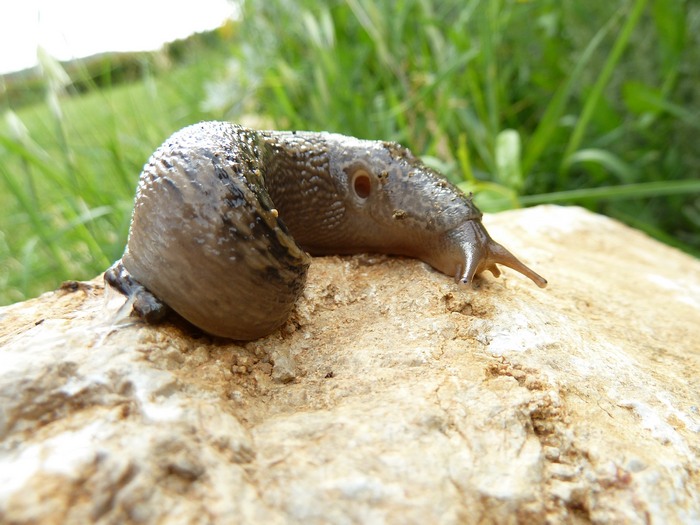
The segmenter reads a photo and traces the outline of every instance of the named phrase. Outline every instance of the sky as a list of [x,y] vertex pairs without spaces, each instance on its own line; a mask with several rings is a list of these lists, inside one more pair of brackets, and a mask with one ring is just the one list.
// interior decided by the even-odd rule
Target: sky
[[37,49],[40,45],[52,56],[60,60],[66,60],[83,57],[106,51],[137,51],[158,49],[163,43],[188,36],[193,33],[217,27],[235,13],[235,3],[231,0],[202,0],[178,2],[171,0],[30,0],[0,0],[0,74],[19,70],[37,65]]

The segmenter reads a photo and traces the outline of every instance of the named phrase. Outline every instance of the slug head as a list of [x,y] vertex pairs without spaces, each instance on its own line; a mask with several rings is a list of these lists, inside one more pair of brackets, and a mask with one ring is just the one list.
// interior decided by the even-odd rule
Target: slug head
[[463,223],[456,228],[446,233],[438,250],[433,252],[428,262],[437,269],[449,275],[453,275],[458,282],[471,285],[475,276],[486,270],[490,271],[495,277],[499,277],[501,272],[496,265],[500,264],[511,268],[531,279],[538,286],[542,288],[546,287],[547,283],[545,279],[525,265],[503,246],[492,240],[480,220],[471,220]]
[[507,266],[528,277],[540,287],[546,286],[547,281],[522,263],[506,249],[491,238],[481,222],[482,213],[472,202],[471,196],[467,196],[438,173],[424,164],[407,149],[395,143],[356,140],[350,144],[346,138],[335,146],[330,135],[330,167],[334,179],[344,181],[346,197],[346,226],[353,231],[347,235],[359,250],[370,250],[416,257],[460,282],[471,284],[475,275],[487,270],[497,277],[501,274],[496,264]]

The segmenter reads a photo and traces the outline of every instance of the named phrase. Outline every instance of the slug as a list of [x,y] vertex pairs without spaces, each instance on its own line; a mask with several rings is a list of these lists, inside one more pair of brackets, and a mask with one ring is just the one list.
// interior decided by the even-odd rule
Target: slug
[[210,334],[237,340],[252,340],[269,334],[285,322],[304,286],[311,255],[377,252],[418,258],[462,283],[471,284],[474,276],[486,270],[499,277],[498,263],[518,271],[543,288],[548,282],[491,239],[481,222],[482,214],[468,197],[403,147],[391,142],[362,140],[333,133],[259,131],[224,122],[204,122],[177,131],[153,154],[141,173],[126,249],[121,259],[105,272],[106,283],[133,299],[133,310],[147,321],[156,323],[170,307],[182,317]]

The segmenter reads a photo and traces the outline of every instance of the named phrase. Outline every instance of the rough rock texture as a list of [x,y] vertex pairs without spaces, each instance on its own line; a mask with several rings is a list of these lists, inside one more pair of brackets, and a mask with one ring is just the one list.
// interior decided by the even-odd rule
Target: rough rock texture
[[278,333],[245,345],[215,340],[176,320],[153,328],[118,313],[121,297],[104,291],[100,280],[71,284],[34,300],[0,309],[0,523],[416,523],[699,523],[700,515],[700,262],[611,220],[579,209],[546,206],[485,217],[491,234],[551,281],[544,291],[510,270],[499,280],[484,276],[477,291],[463,288],[415,260],[367,256],[314,259],[306,292],[291,321]]

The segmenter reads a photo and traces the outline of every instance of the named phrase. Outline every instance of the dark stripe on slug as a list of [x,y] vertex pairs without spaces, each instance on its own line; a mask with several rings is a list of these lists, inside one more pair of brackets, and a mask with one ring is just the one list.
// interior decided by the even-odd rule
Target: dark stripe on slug
[[169,177],[165,176],[161,176],[159,179],[164,188],[169,194],[177,198],[180,203],[184,203],[184,196],[181,190],[175,182]]
[[222,166],[216,157],[212,158],[212,163],[214,172],[218,179],[224,182],[228,181],[230,177],[226,170],[224,166]]
[[211,157],[213,170],[218,180],[220,180],[226,190],[226,194],[223,198],[224,202],[231,208],[239,208],[247,205],[247,201],[245,193],[239,186],[237,181],[232,180],[225,166],[221,164],[221,160],[216,154]]
[[245,193],[239,188],[234,184],[226,184],[227,195],[223,198],[225,203],[231,208],[237,208],[246,206],[248,204],[246,198]]
[[277,217],[276,221],[278,226],[282,232],[286,235],[291,235],[286,224],[285,223],[282,218],[278,217]]
[[161,176],[160,179],[162,183],[168,186],[168,190],[171,190],[178,193],[179,194],[181,194],[181,192],[174,181],[168,177],[166,176]]
[[271,266],[267,266],[265,269],[265,281],[272,281],[277,282],[283,284],[287,284],[285,279],[280,272],[278,268]]
[[[295,272],[302,266],[308,266],[289,250],[288,246],[280,241],[280,234],[288,237],[293,242],[286,226],[280,219],[275,220],[276,227],[271,227],[256,209],[247,211],[254,214],[251,230],[251,235],[244,235],[237,228],[235,222],[225,210],[220,215],[223,224],[229,235],[237,239],[240,247],[247,246],[241,242],[249,241],[250,237],[267,239],[268,243],[267,250],[275,260],[277,260],[283,270]],[[252,204],[245,200],[245,192],[230,179],[224,184],[229,193],[224,199],[228,207],[228,211],[244,206],[250,208]],[[240,255],[245,256],[245,250],[237,251]],[[260,195],[255,191],[256,196]]]
[[[270,242],[268,250],[276,260],[280,261],[287,270],[293,270],[303,266],[308,266],[308,263],[304,263],[297,256],[290,252],[289,248],[281,242],[279,237],[280,231],[276,231],[276,228],[271,228],[262,220],[261,226]],[[289,236],[289,235],[285,230],[281,235]],[[294,243],[293,239],[290,237],[289,240]]]

